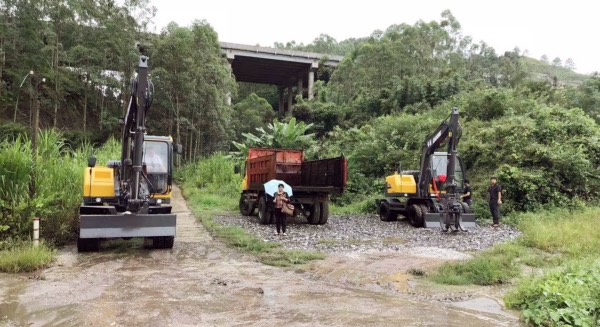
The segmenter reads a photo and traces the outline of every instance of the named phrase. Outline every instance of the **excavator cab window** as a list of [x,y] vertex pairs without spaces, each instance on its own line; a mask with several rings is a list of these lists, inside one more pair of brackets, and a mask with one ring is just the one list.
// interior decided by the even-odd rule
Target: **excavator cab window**
[[169,156],[169,145],[167,142],[157,141],[144,141],[144,152],[143,161],[146,166],[147,175],[149,180],[153,187],[154,193],[161,194],[166,194],[168,191],[168,177],[171,171]]
[[[436,152],[432,157],[432,169],[434,178],[442,176],[447,176],[447,172],[448,156],[446,152]],[[455,180],[458,187],[460,191],[463,187],[464,175],[463,170],[462,161],[457,156],[455,167]]]

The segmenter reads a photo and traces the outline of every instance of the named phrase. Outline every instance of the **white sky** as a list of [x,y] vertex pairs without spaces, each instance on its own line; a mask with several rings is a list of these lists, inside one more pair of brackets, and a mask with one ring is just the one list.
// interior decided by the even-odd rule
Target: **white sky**
[[560,57],[564,63],[567,58],[573,58],[578,72],[587,73],[600,70],[600,28],[597,21],[600,17],[600,2],[579,0],[561,1],[519,0],[490,1],[482,0],[414,0],[410,1],[378,0],[358,1],[288,0],[149,0],[157,9],[155,21],[157,33],[172,20],[183,26],[189,25],[195,19],[206,19],[219,35],[220,41],[253,45],[272,46],[276,41],[284,43],[290,41],[309,43],[321,33],[328,34],[339,41],[352,37],[368,36],[376,29],[385,30],[389,25],[404,23],[413,24],[420,19],[427,22],[433,20],[440,21],[442,10],[449,9],[461,24],[464,35],[471,35],[475,41],[484,41],[495,48],[498,55],[517,46],[523,51],[528,50],[529,56],[538,59],[545,53],[551,61],[556,57]]

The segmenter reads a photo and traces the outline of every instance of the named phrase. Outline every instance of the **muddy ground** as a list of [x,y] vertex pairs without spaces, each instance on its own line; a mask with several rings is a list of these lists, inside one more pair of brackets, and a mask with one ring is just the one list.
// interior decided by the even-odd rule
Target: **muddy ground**
[[500,288],[466,287],[442,287],[408,274],[412,268],[431,272],[443,259],[420,256],[416,253],[407,253],[379,251],[371,253],[349,252],[329,254],[327,259],[291,269],[275,268],[258,263],[253,257],[240,254],[214,240],[195,219],[182,199],[179,189],[175,189],[173,206],[178,216],[178,233],[173,250],[143,250],[141,242],[134,240],[105,246],[103,252],[79,255],[73,246],[61,250],[56,263],[48,269],[32,274],[0,274],[0,326],[300,326],[520,326],[516,313],[503,310],[499,300],[506,290]]

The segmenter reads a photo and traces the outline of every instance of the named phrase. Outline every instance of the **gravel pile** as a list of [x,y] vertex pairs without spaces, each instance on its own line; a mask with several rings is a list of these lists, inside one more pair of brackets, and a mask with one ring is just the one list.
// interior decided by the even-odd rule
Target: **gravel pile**
[[[502,226],[496,229],[486,226],[471,229],[467,232],[443,233],[438,229],[415,228],[411,226],[404,220],[393,222],[382,222],[377,215],[356,215],[330,216],[327,225],[309,225],[304,217],[288,218],[288,233],[286,237],[278,238],[275,234],[275,225],[260,225],[256,216],[246,217],[236,214],[215,216],[215,221],[223,225],[240,227],[265,241],[281,243],[286,249],[315,250],[329,253],[352,252],[366,252],[390,250],[394,251],[405,250],[432,257],[438,256],[446,258],[454,253],[455,259],[462,259],[466,255],[456,251],[474,251],[486,249],[496,244],[515,239],[522,234],[511,226]],[[431,252],[431,247],[440,248],[439,252]]]

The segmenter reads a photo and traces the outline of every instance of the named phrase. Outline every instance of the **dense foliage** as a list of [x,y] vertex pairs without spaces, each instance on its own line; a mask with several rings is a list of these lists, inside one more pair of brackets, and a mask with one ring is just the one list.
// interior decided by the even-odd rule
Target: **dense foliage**
[[83,172],[89,157],[93,152],[98,158],[98,162],[106,163],[111,159],[119,158],[119,147],[116,141],[112,140],[106,143],[102,148],[95,151],[89,146],[74,150],[66,145],[61,135],[53,131],[42,132],[38,152],[33,154],[30,140],[21,137],[0,143],[0,203],[0,249],[3,242],[13,238],[17,239],[32,234],[32,218],[37,217],[42,218],[40,237],[49,242],[60,244],[72,239],[77,226],[78,208],[81,202],[83,181]]
[[507,303],[509,307],[521,309],[526,322],[539,326],[567,326],[588,327],[600,325],[600,268],[597,264],[593,266],[573,266],[561,271],[557,271],[542,277],[524,282],[518,289],[507,297]]
[[27,126],[32,124],[32,108],[35,101],[40,100],[41,128],[56,128],[67,131],[68,142],[78,145],[86,141],[102,143],[111,135],[119,135],[118,118],[123,117],[129,101],[131,80],[134,76],[140,53],[150,56],[150,68],[155,89],[153,109],[149,113],[149,133],[171,136],[186,147],[186,158],[228,149],[230,139],[235,135],[230,131],[231,109],[227,104],[227,95],[235,96],[235,84],[226,60],[221,57],[217,34],[207,22],[197,21],[187,28],[171,23],[158,36],[148,33],[147,26],[154,16],[155,10],[147,0],[131,0],[121,1],[109,0],[81,2],[73,1],[8,0],[0,3],[0,121],[11,121]]

